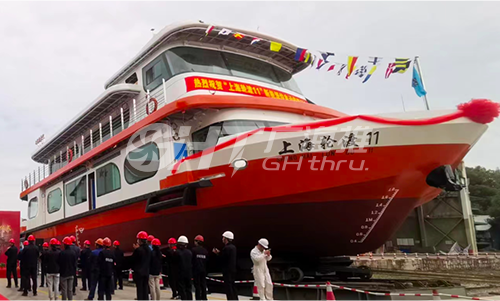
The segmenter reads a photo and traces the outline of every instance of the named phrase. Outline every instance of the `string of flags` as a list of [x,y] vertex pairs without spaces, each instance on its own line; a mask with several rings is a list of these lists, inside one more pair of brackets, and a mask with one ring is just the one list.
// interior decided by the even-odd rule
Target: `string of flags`
[[[361,78],[363,84],[369,81],[369,80],[382,64],[384,58],[380,57],[370,57],[363,63],[359,56],[348,56],[346,61],[340,62],[330,60],[335,57],[335,53],[329,52],[315,51],[319,55],[315,55],[307,49],[297,47],[294,59],[299,62],[309,63],[310,69],[314,66],[317,71],[324,70],[328,72],[336,73],[338,77],[344,74],[346,79],[353,77]],[[412,86],[419,97],[425,96],[427,93],[423,85],[421,76],[417,67],[416,69],[417,59],[413,60],[409,58],[391,58],[387,63],[385,71],[385,79],[389,79],[394,74],[405,74],[413,61],[413,67]],[[245,36],[245,34],[225,28],[215,30],[214,25],[209,25],[205,32],[205,36],[210,35],[214,30],[217,31],[217,35],[222,35],[227,36],[231,35],[237,40],[242,40]],[[275,41],[268,41],[270,51],[279,52],[282,48],[282,44]],[[263,41],[263,39],[256,37],[252,37],[250,44],[251,46]]]

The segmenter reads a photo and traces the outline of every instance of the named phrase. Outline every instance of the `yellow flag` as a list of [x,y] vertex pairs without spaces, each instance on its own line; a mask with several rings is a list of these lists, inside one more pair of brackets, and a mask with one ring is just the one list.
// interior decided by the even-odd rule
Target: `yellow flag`
[[271,41],[270,48],[270,50],[275,52],[279,52],[282,46],[282,44],[280,43]]

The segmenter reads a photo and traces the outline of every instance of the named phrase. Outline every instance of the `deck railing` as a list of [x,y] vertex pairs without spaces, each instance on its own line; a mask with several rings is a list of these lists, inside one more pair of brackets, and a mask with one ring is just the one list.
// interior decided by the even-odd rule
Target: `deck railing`
[[[93,125],[91,129],[86,130],[87,134],[74,137],[74,141],[64,149],[61,149],[58,154],[54,154],[51,159],[45,164],[40,165],[21,180],[21,191],[24,191],[37,184],[49,176],[56,171],[70,163],[69,159],[75,160],[91,150],[95,148],[112,137],[148,116],[148,110],[151,114],[155,104],[151,99],[156,99],[158,109],[162,107],[166,104],[166,88],[165,79],[163,79],[163,85],[157,88],[151,93],[148,90],[144,97],[137,99],[132,99],[131,104],[129,108],[124,107],[114,108],[109,117],[103,118],[100,123]],[[114,117],[112,113],[117,112]]]

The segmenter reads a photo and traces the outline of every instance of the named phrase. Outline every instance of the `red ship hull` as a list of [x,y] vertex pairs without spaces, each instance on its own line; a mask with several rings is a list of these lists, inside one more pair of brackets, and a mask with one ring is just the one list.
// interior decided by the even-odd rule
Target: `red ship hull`
[[137,232],[142,229],[159,238],[164,245],[169,238],[185,234],[191,240],[198,234],[205,235],[207,248],[221,247],[221,234],[228,229],[235,233],[235,243],[241,253],[248,253],[259,238],[266,237],[270,242],[274,254],[298,254],[315,256],[350,255],[373,250],[377,248],[390,238],[412,209],[436,196],[441,191],[426,184],[426,176],[438,166],[449,164],[455,167],[470,148],[467,144],[448,144],[444,145],[420,145],[372,148],[365,153],[327,153],[303,154],[299,156],[328,156],[329,160],[355,160],[353,167],[358,168],[363,160],[363,170],[353,170],[348,164],[340,165],[339,170],[311,170],[304,167],[299,171],[292,165],[278,171],[264,171],[262,165],[276,166],[262,160],[251,161],[246,169],[232,174],[234,170],[231,166],[221,166],[167,177],[161,184],[161,189],[180,183],[187,177],[197,179],[211,175],[225,173],[224,177],[212,179],[212,187],[197,189],[197,206],[183,206],[162,210],[156,213],[146,213],[146,200],[96,213],[35,231],[34,235],[39,238],[47,239],[77,234],[80,244],[87,239],[94,241],[99,237],[109,236],[112,240],[118,239],[126,252],[131,250]]

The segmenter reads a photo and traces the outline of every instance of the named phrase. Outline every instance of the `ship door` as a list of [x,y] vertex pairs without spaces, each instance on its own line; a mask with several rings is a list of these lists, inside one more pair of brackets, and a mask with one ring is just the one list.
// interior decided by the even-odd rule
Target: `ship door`
[[96,202],[95,183],[95,173],[93,172],[88,175],[88,184],[89,206],[89,210],[95,209],[96,207]]

